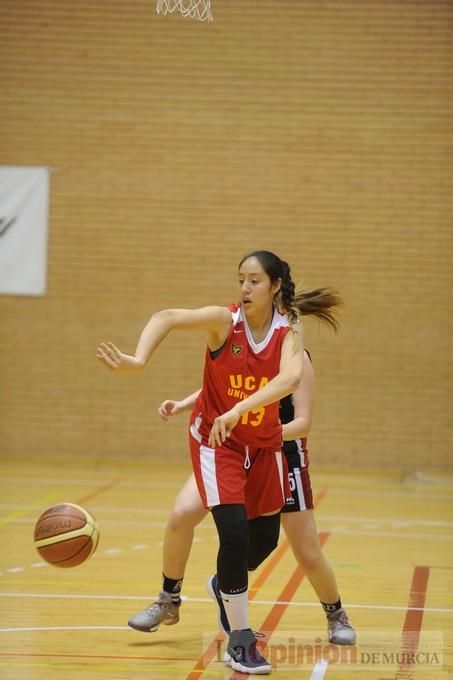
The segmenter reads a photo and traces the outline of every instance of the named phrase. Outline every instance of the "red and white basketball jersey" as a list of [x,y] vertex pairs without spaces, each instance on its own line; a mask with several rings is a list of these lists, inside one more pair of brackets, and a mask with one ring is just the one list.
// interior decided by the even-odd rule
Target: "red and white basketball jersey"
[[[229,410],[236,404],[261,388],[279,373],[281,349],[284,338],[290,330],[287,316],[282,314],[275,308],[271,325],[267,334],[262,342],[255,342],[239,303],[228,307],[232,314],[232,323],[228,337],[222,348],[215,352],[206,351],[202,392],[192,415],[200,415],[199,433],[203,438],[207,439],[215,418]],[[253,410],[243,415],[227,440],[227,446],[243,452],[245,446],[281,449],[282,438],[279,414],[279,401]]]

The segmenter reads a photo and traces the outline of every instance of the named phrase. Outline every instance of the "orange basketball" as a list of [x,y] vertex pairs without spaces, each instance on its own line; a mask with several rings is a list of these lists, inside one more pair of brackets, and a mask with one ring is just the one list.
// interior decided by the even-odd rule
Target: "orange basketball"
[[52,565],[65,568],[80,565],[92,556],[96,549],[99,539],[99,532],[96,520],[87,510],[80,506],[70,503],[65,503],[51,507],[44,511],[36,522],[34,532],[34,542],[37,549],[42,558]]

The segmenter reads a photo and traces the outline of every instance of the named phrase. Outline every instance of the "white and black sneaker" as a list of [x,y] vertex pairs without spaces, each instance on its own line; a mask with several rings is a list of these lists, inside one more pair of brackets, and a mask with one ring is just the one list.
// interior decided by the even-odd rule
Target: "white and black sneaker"
[[231,657],[230,666],[236,671],[248,674],[267,674],[271,673],[272,668],[270,663],[261,655],[257,648],[257,639],[251,629],[233,630],[230,634],[227,649],[224,660],[226,661],[226,653]]

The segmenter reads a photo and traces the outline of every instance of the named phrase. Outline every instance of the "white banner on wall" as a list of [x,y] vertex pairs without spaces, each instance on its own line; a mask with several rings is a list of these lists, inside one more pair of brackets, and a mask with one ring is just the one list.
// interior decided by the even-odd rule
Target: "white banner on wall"
[[49,186],[49,169],[45,167],[0,166],[0,294],[11,295],[44,295],[46,291],[47,267],[47,245]]

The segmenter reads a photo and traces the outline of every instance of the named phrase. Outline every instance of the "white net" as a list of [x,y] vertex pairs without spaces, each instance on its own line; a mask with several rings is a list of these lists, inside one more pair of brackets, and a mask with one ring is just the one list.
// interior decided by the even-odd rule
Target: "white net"
[[179,12],[184,17],[188,17],[196,19],[200,21],[213,21],[210,5],[210,0],[158,0],[156,8],[157,13],[164,15],[168,13]]

